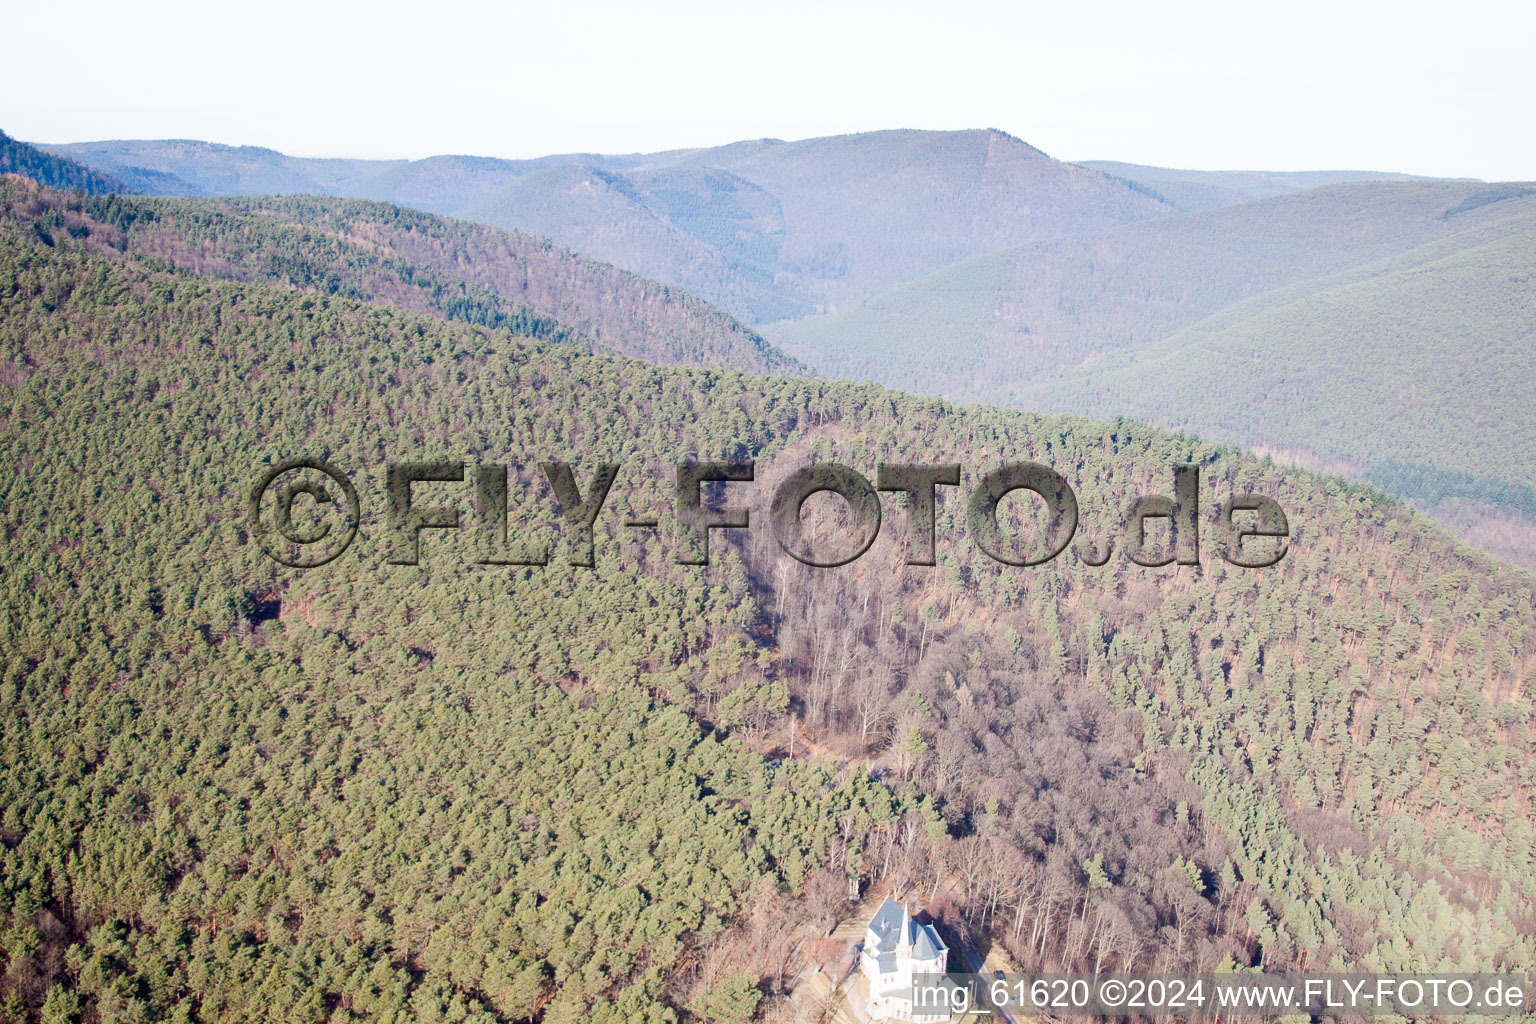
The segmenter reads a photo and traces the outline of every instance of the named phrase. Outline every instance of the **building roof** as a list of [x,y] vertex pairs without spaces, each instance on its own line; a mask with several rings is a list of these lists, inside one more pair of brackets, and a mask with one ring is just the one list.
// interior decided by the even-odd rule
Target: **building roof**
[[883,954],[892,953],[902,947],[909,947],[913,958],[921,960],[936,959],[946,948],[933,926],[917,923],[906,909],[888,896],[881,905],[868,925],[868,931],[875,937],[874,949],[880,956],[882,972],[886,969]]
[[877,949],[882,952],[895,950],[904,938],[910,918],[905,909],[891,898],[887,897],[871,920],[867,930],[877,937]]
[[914,944],[913,957],[919,960],[925,960],[936,959],[945,947],[934,929],[927,925],[918,925],[918,936]]

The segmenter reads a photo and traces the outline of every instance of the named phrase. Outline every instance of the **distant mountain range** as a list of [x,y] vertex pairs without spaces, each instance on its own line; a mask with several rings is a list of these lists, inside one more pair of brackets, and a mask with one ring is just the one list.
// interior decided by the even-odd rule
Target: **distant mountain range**
[[838,309],[958,261],[1008,247],[1349,181],[1410,180],[1412,176],[1369,171],[1186,171],[1113,162],[1063,163],[1001,131],[887,131],[787,142],[765,139],[709,148],[626,155],[565,154],[522,160],[446,155],[412,161],[298,158],[263,148],[184,140],[91,142],[39,147],[118,179],[133,191],[162,195],[317,194],[373,199],[537,234],[642,275],[678,284],[753,323],[787,320]]
[[187,141],[113,141],[42,147],[116,176],[140,191],[186,195],[313,193],[380,200],[534,233],[643,275],[676,283],[753,322],[789,319],[844,305],[965,258],[1012,245],[1170,215],[1181,209],[1130,180],[1059,161],[999,130],[954,132],[891,131],[791,142],[761,140],[708,149],[619,156],[576,154],[517,161],[447,155],[409,162],[293,158],[271,150]]
[[[1491,550],[1536,565],[1536,467],[1528,455],[1536,428],[1522,395],[1536,320],[1529,295],[1536,208],[1531,186],[1428,179],[1376,171],[1193,171],[1111,162],[1063,163],[1003,132],[889,131],[791,142],[756,140],[714,148],[625,155],[570,154],[518,161],[463,156],[387,161],[294,158],[271,150],[185,141],[84,143],[43,149],[138,191],[185,194],[310,193],[371,199],[524,231],[703,297],[758,328],[778,347],[823,375],[852,377],[954,399],[1101,416],[1125,415],[1258,447],[1289,460],[1364,477],[1418,502]],[[740,369],[784,358],[759,339],[719,358]],[[1468,376],[1472,352],[1514,384],[1483,388]]]

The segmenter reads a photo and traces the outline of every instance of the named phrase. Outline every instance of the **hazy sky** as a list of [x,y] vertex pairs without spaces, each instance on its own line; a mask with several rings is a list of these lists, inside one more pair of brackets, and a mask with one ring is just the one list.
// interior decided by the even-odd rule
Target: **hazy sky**
[[1211,4],[1146,3],[770,3],[440,2],[331,4],[59,0],[7,5],[9,47],[0,68],[0,130],[31,141],[180,137],[267,146],[303,156],[417,157],[445,152],[520,157],[567,151],[627,152],[705,145],[769,136],[789,139],[884,128],[1001,128],[1063,159],[1103,158],[1197,168],[1374,169],[1501,179],[1536,179],[1536,5],[1527,2]]

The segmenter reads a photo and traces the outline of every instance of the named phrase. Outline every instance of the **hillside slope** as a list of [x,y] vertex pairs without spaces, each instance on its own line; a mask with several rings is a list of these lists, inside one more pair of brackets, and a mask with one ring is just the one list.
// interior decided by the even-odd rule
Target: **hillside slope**
[[[1299,459],[1326,460],[1433,508],[1444,502],[1471,501],[1536,524],[1536,418],[1530,407],[1536,352],[1536,201],[1506,219],[1330,281],[1241,304],[1174,334],[1147,351],[1048,384],[1039,391],[1040,405],[1095,415],[1116,414],[1198,430],[1204,435],[1267,447]],[[1479,539],[1497,554],[1528,560],[1527,537],[1518,529],[1502,539],[1478,529]],[[1464,518],[1469,509],[1444,508],[1447,517]]]
[[[1529,363],[1536,318],[1528,286],[1529,239],[1536,236],[1536,189],[1531,186],[1416,182],[1342,185],[993,254],[948,268],[843,312],[772,328],[771,338],[824,374],[867,379],[954,398],[993,400],[1029,408],[1137,417],[1288,453],[1311,464],[1360,473],[1392,461],[1492,477],[1491,487],[1529,485]],[[1483,357],[1497,370],[1474,403],[1468,377]],[[1529,562],[1536,545],[1492,545]],[[1420,489],[1399,491],[1432,505],[1454,493],[1426,494]],[[1372,478],[1396,489],[1397,473]]]
[[[7,1011],[31,1018],[441,1018],[487,1022],[746,1020],[782,1012],[785,983],[801,966],[846,964],[846,950],[816,947],[849,892],[909,891],[1002,944],[1029,970],[1210,970],[1220,966],[1463,970],[1535,967],[1536,583],[1453,541],[1380,493],[1138,425],[955,406],[863,385],[660,366],[336,294],[244,281],[122,248],[111,196],[69,232],[0,220],[0,584],[0,926]],[[1200,466],[1206,547],[1199,566],[1088,565],[1075,552],[1027,570],[982,555],[947,487],[937,510],[938,565],[907,566],[900,499],[866,559],[832,572],[791,564],[762,526],[773,485],[809,461],[962,463],[965,489],[1006,458],[1044,461],[1069,477],[1080,498],[1083,542],[1104,551],[1133,496],[1168,490],[1174,466]],[[256,475],[296,453],[324,456],[357,484],[359,537],[328,567],[291,571],[262,555],[245,508]],[[427,531],[419,565],[390,564],[384,465],[441,459],[508,466],[510,536],[558,541],[550,566],[486,565],[470,484],[424,483],[421,502],[458,511],[465,529]],[[728,486],[759,528],[715,535],[713,566],[677,565],[673,532],[624,526],[636,513],[675,508],[672,465],[681,458],[757,460],[757,483]],[[1288,553],[1269,570],[1238,569],[1222,561],[1215,503],[1252,491],[1273,495],[1289,514]],[[584,484],[600,459],[622,469],[594,531],[594,569],[578,568],[537,465],[567,458]],[[321,505],[297,501],[294,526],[308,532]],[[1005,511],[1006,527],[1029,534],[1030,517]],[[812,509],[812,536],[839,523]]]
[[[514,162],[492,158],[465,156],[438,156],[393,166],[341,190],[343,194],[413,207],[441,214],[451,214],[489,192],[504,186],[526,172],[527,168]],[[333,191],[333,187],[321,187],[309,191],[328,193]]]
[[1476,206],[1450,217],[1447,211],[1496,189],[1486,185],[1436,182],[1344,185],[992,253],[950,267],[835,314],[772,327],[769,334],[824,373],[868,378],[960,398],[1029,402],[1033,385],[1042,378],[1114,355],[1125,356],[1228,307],[1283,288],[1321,280],[1513,216],[1526,216],[1532,204],[1521,195]]
[[799,366],[725,314],[684,293],[573,254],[541,239],[379,204],[308,197],[205,200],[122,199],[94,204],[68,194],[21,186],[14,181],[0,188],[0,217],[51,235],[75,231],[92,222],[112,228],[96,235],[105,253],[152,259],[205,274],[350,296],[482,325],[515,328],[539,338],[581,340],[648,360],[760,371],[799,372]]
[[347,187],[406,165],[407,161],[297,158],[257,146],[235,146],[192,140],[113,140],[44,146],[39,148],[121,175],[144,174],[164,176],[187,190],[162,194],[240,195],[245,194],[343,194]]
[[620,174],[579,165],[560,165],[527,174],[501,190],[458,211],[464,219],[492,224],[513,225],[657,279],[673,281],[755,321],[804,315],[812,308],[793,286],[776,279],[777,254],[785,228],[775,200],[751,184],[726,172],[713,171],[709,183],[679,171]]
[[90,194],[100,194],[132,191],[123,181],[111,175],[103,173],[75,160],[55,155],[14,139],[0,131],[0,174],[15,174],[54,188],[68,189]]
[[[508,226],[529,225],[584,252],[628,266],[641,257],[632,247],[641,244],[655,271],[756,321],[783,319],[845,304],[961,259],[1003,247],[1166,215],[1172,208],[1116,179],[1050,158],[1021,141],[998,131],[940,132],[890,131],[789,142],[769,141],[651,156],[625,172],[607,172],[608,189],[625,195],[631,207],[590,214],[590,192],[577,186],[531,189],[522,181],[461,211],[463,216]],[[742,298],[722,293],[711,268],[696,268],[695,244],[724,257],[753,294]],[[664,242],[652,223],[679,230],[689,241]],[[729,174],[682,174],[688,168]]]
[[1209,210],[1252,200],[1274,197],[1347,182],[1429,180],[1418,176],[1399,173],[1349,170],[1288,172],[1256,171],[1210,171],[1168,168],[1111,161],[1079,161],[1080,165],[1142,185],[1182,212]]

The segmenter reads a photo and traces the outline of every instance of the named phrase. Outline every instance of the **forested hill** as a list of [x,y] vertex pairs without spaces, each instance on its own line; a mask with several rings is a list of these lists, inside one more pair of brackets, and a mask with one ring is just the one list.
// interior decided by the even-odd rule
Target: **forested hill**
[[802,372],[798,365],[728,315],[681,291],[577,255],[541,239],[377,203],[310,197],[171,200],[117,197],[95,201],[10,180],[0,187],[0,228],[53,240],[56,235],[85,234],[101,252],[210,275],[373,301],[485,326],[509,328],[536,337],[589,343],[652,361],[782,373]]
[[783,326],[770,337],[823,374],[869,379],[936,395],[1092,415],[1123,415],[1269,449],[1305,464],[1360,474],[1417,501],[1490,551],[1536,566],[1535,415],[1528,400],[1536,341],[1536,185],[1445,182],[1383,182],[1340,185],[993,254],[955,265],[841,313]]
[[1110,413],[1198,429],[1203,433],[1272,450],[1289,458],[1333,465],[1406,497],[1492,553],[1536,568],[1536,413],[1530,402],[1536,356],[1536,187],[1522,201],[1501,203],[1507,215],[1404,255],[1234,306],[1177,333],[1131,358],[1111,358],[1041,387],[1041,405],[1101,415]]
[[121,180],[69,158],[52,154],[12,138],[0,130],[0,174],[16,174],[55,188],[68,189],[90,194],[110,193],[131,191]]
[[[129,246],[105,199],[0,236],[0,525],[7,544],[0,623],[0,996],[8,1016],[44,1019],[622,1021],[791,1019],[783,995],[802,966],[840,967],[848,951],[821,941],[851,893],[896,889],[1004,945],[1025,969],[1535,968],[1536,615],[1532,579],[1468,550],[1376,492],[1145,427],[949,405],[862,385],[658,365],[332,293],[191,272],[190,264]],[[978,552],[954,492],[941,487],[936,568],[905,567],[899,502],[870,553],[848,567],[817,572],[787,560],[764,529],[714,535],[711,567],[678,566],[670,533],[619,525],[674,506],[675,460],[755,458],[757,482],[725,487],[761,527],[772,486],[806,461],[962,463],[965,490],[1004,459],[1053,464],[1078,489],[1084,541],[1102,549],[1132,495],[1170,491],[1174,465],[1201,466],[1208,547],[1199,566],[1139,567],[1118,553],[1094,569],[1072,552],[1034,569],[1004,567]],[[548,567],[478,564],[471,485],[423,484],[421,500],[458,509],[466,529],[426,532],[419,566],[386,563],[384,464],[439,459],[510,465],[510,531],[536,537],[558,519],[537,464],[568,459],[584,488],[603,460],[623,467],[597,526],[595,569],[571,566],[567,536]],[[257,474],[293,454],[323,455],[355,480],[363,512],[358,540],[332,564],[305,572],[278,567],[254,544],[244,510]],[[1267,571],[1222,562],[1209,510],[1236,491],[1273,494],[1290,516],[1289,552]]]

